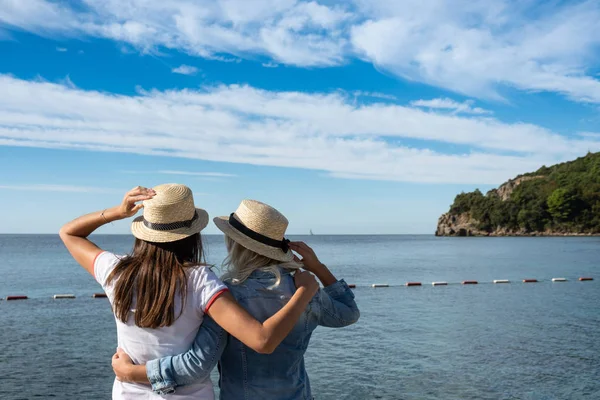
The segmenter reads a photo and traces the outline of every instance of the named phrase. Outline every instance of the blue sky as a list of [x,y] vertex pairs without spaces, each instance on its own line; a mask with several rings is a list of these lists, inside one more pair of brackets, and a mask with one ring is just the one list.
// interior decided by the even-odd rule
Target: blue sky
[[[174,182],[187,184],[194,190],[196,202],[213,216],[230,214],[244,197],[271,203],[289,217],[291,233],[433,233],[439,214],[446,212],[456,193],[477,188],[487,191],[515,175],[600,150],[600,5],[597,1],[535,2],[460,0],[391,2],[383,0],[319,1],[274,0],[164,1],[122,0],[92,1],[0,0],[0,233],[53,233],[65,222],[80,214],[115,205],[129,187]],[[101,229],[107,233],[127,233],[129,222],[119,222]],[[211,224],[206,232],[218,232]]]

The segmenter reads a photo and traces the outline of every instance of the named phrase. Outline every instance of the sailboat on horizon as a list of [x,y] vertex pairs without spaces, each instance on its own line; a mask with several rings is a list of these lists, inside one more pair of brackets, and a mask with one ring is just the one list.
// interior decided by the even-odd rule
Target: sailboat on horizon
[[311,230],[313,229],[309,229],[310,234],[311,236],[314,235],[313,231]]

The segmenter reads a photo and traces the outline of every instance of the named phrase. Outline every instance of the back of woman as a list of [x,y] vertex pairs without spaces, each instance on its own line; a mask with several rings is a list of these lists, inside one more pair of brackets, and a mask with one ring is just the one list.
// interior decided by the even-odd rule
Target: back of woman
[[[137,308],[137,300],[134,294],[131,306],[131,312],[125,322],[115,317],[118,339],[118,346],[129,354],[136,363],[143,364],[152,359],[178,354],[188,349],[193,342],[210,301],[221,291],[225,288],[211,271],[206,266],[191,266],[186,268],[187,282],[185,302],[179,290],[174,300],[174,315],[179,317],[170,325],[154,328],[137,327],[135,320],[135,312]],[[94,272],[96,280],[101,284],[114,308],[115,298],[115,281],[109,281],[110,276],[118,264],[123,258],[108,252],[100,253],[94,263]],[[160,399],[165,398],[151,393],[149,385],[123,382],[115,380],[113,387],[113,399]],[[209,399],[214,397],[211,380],[207,379],[187,386],[178,391],[178,398],[185,399]]]
[[[273,399],[309,399],[311,393],[309,380],[304,365],[304,354],[308,346],[312,331],[317,327],[317,318],[312,314],[309,306],[294,328],[272,354],[258,354],[230,335],[220,361],[221,375],[220,386],[222,399],[252,398]],[[235,298],[252,316],[261,321],[276,313],[291,297],[295,291],[294,281],[289,271],[281,269],[281,282],[276,286],[276,278],[272,273],[256,271],[249,278],[239,285],[227,285]]]
[[[338,281],[324,264],[320,262],[312,249],[303,242],[291,242],[283,238],[289,222],[281,213],[269,205],[253,200],[243,200],[236,212],[227,217],[217,217],[214,224],[225,233],[228,254],[224,264],[227,270],[224,280],[237,301],[259,322],[278,312],[295,293],[294,279],[291,274],[302,268],[314,273],[325,287],[317,292],[292,330],[272,354],[258,354],[233,337],[229,337],[220,359],[220,399],[270,399],[285,400],[312,399],[310,384],[304,363],[304,354],[308,346],[312,333],[317,326],[342,327],[352,324],[358,320],[360,314],[351,290],[343,280]],[[292,250],[297,252],[302,258],[295,256]]]

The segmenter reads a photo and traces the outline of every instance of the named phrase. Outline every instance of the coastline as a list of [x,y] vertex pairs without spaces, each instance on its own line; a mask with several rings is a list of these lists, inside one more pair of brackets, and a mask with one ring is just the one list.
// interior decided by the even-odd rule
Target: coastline
[[600,237],[600,233],[580,233],[540,232],[532,232],[522,233],[518,232],[514,233],[503,233],[493,232],[485,233],[468,231],[466,234],[438,234],[438,232],[434,233],[436,237]]

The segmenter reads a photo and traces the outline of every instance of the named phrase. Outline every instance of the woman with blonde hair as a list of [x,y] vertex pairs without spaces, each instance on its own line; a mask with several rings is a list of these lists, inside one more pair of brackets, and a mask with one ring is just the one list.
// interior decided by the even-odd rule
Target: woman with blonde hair
[[[303,242],[289,242],[284,237],[288,222],[282,214],[268,205],[252,200],[244,200],[235,212],[226,217],[214,218],[215,225],[224,232],[228,253],[224,263],[226,270],[224,281],[238,302],[253,316],[259,320],[264,320],[284,308],[296,291],[293,282],[292,272],[298,275],[300,266],[315,274],[325,286],[314,297],[290,333],[271,354],[259,354],[234,337],[226,335],[213,321],[207,320],[202,326],[191,349],[183,354],[150,361],[145,365],[134,365],[125,352],[119,351],[113,358],[113,367],[118,379],[126,381],[150,382],[157,393],[172,393],[176,387],[178,392],[198,380],[205,380],[218,360],[220,376],[220,398],[224,400],[245,399],[264,399],[283,400],[312,399],[310,384],[304,363],[304,355],[313,331],[318,326],[343,327],[358,321],[359,312],[352,292],[343,280],[338,281],[325,265],[321,263],[311,248]],[[218,351],[202,346],[207,342],[217,343]],[[302,259],[296,257],[291,250],[299,254]]]
[[[191,190],[184,185],[166,184],[150,189],[137,187],[126,194],[121,205],[80,217],[62,227],[60,236],[70,253],[103,287],[110,301],[116,320],[119,347],[125,351],[138,363],[185,352],[194,342],[205,315],[258,354],[271,353],[295,326],[296,322],[318,289],[318,284],[310,274],[296,275],[294,283],[300,286],[288,303],[270,318],[257,321],[237,303],[226,287],[203,262],[200,232],[208,224],[208,214],[202,209],[195,207]],[[144,214],[133,221],[131,229],[136,239],[132,253],[127,256],[119,256],[102,250],[86,237],[103,224],[135,215],[143,206]],[[140,399],[165,398],[152,392],[150,385],[123,382],[116,379],[113,386],[113,399]],[[214,399],[214,393],[210,379],[204,377],[178,391],[176,399]],[[197,338],[196,343],[206,351],[217,352],[219,344],[208,338],[200,343]]]

